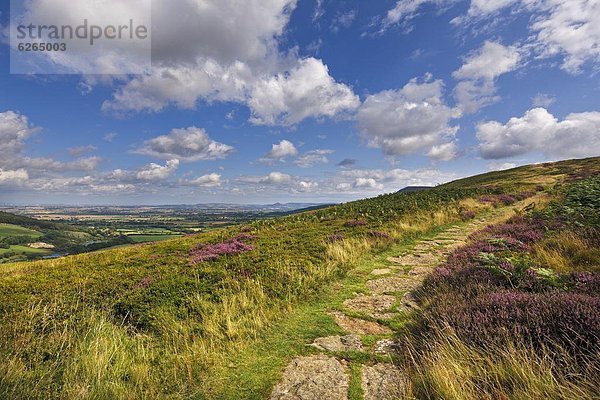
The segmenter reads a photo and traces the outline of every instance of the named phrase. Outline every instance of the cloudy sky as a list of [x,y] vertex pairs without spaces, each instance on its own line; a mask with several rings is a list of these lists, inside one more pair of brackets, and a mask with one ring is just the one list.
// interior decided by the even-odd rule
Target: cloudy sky
[[[142,75],[113,75],[116,63],[129,61],[106,53],[101,59],[83,60],[103,69],[104,75],[81,75],[82,60],[66,57],[48,60],[72,71],[72,75],[10,75],[8,38],[9,6],[3,1],[0,10],[0,203],[147,204],[199,203],[204,202],[265,203],[280,201],[343,201],[394,191],[408,185],[433,185],[469,175],[536,162],[600,155],[600,2],[596,0],[402,0],[398,1],[270,0],[152,0],[152,70]],[[45,18],[68,15],[75,20],[90,10],[75,9],[71,0],[53,0],[62,7],[42,8],[44,0],[31,0],[31,12],[46,13]],[[136,2],[115,1],[114,13],[135,12]]]

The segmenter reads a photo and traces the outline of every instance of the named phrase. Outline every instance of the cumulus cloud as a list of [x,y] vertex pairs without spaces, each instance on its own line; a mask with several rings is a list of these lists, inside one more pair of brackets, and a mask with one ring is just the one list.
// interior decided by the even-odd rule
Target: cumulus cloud
[[387,90],[367,97],[358,113],[358,123],[362,136],[366,138],[371,146],[381,148],[385,154],[393,156],[411,154],[425,148],[434,156],[439,154],[439,148],[433,148],[453,141],[458,128],[449,124],[451,120],[460,116],[458,111],[447,106],[443,99],[443,90],[444,86],[441,80],[428,81],[420,83],[415,78],[399,90]]
[[5,170],[0,167],[0,186],[20,186],[24,184],[29,178],[28,172],[24,169],[12,170]]
[[513,117],[505,124],[495,121],[481,122],[477,127],[477,137],[480,143],[480,151],[482,156],[487,159],[499,159],[521,155],[531,152],[538,151],[549,157],[566,158],[574,158],[600,155],[600,112],[571,113],[563,121],[559,120],[543,108],[535,108],[528,111],[521,117]]
[[298,167],[304,168],[308,168],[318,164],[325,164],[329,162],[327,155],[331,154],[335,151],[326,149],[315,149],[307,152],[298,157],[294,162]]
[[4,159],[12,156],[16,154],[20,154],[24,148],[25,140],[32,136],[37,130],[37,129],[30,124],[27,117],[12,111],[7,111],[0,113],[0,141],[2,144],[0,147],[0,159]]
[[427,154],[431,159],[441,161],[449,161],[455,159],[457,156],[458,151],[457,144],[453,142],[432,146]]
[[151,156],[167,160],[176,159],[186,162],[190,162],[202,160],[212,160],[225,158],[235,149],[231,146],[217,142],[211,139],[204,129],[193,126],[182,129],[174,129],[167,135],[162,135],[144,142],[142,146],[134,151],[133,153]]
[[291,182],[292,178],[290,175],[279,172],[271,172],[267,176],[259,178],[259,183],[271,185],[276,185]]
[[312,181],[300,181],[296,189],[298,192],[305,193],[312,192],[316,191],[319,187],[319,183]]
[[[173,27],[166,32],[153,32],[153,73],[132,78],[115,92],[113,98],[103,103],[103,109],[108,112],[121,113],[145,111],[158,112],[171,105],[189,109],[195,108],[199,100],[236,102],[246,105],[251,111],[250,121],[255,124],[268,125],[294,125],[306,118],[334,117],[354,111],[359,104],[359,100],[350,87],[333,79],[326,65],[320,60],[311,57],[301,59],[292,51],[283,55],[278,48],[278,41],[296,4],[295,0],[240,1],[232,0],[208,0],[201,5],[196,2],[182,2],[176,4],[162,0],[153,9],[155,25]],[[180,15],[190,16],[182,21]]]
[[163,166],[155,163],[151,163],[139,170],[136,175],[137,179],[145,181],[154,181],[163,180],[169,177],[174,174],[177,169],[179,165],[179,160],[175,159],[166,162],[166,165]]
[[259,161],[267,164],[271,164],[276,161],[283,162],[286,158],[296,156],[298,153],[298,151],[293,143],[287,140],[281,140],[279,144],[273,144],[271,150],[263,157]]
[[250,90],[247,102],[252,112],[251,121],[257,124],[274,125],[278,124],[287,125],[293,125],[309,117],[335,117],[336,115],[354,111],[359,106],[359,99],[347,85],[335,81],[329,74],[328,68],[322,61],[312,58],[307,58],[299,61],[295,67],[289,70],[264,79],[258,80]]
[[364,188],[381,190],[385,187],[384,186],[383,184],[379,183],[373,178],[356,178],[353,185],[354,188]]
[[216,173],[212,173],[210,174],[204,175],[189,181],[189,183],[196,186],[205,187],[217,187],[221,185],[221,175]]
[[481,48],[471,53],[464,59],[464,63],[458,70],[453,73],[453,77],[459,81],[454,90],[454,96],[458,105],[464,112],[472,113],[483,107],[496,102],[499,98],[496,94],[496,87],[495,82],[498,77],[504,74],[514,70],[519,66],[521,58],[521,52],[516,46],[505,46],[497,42],[486,41]]

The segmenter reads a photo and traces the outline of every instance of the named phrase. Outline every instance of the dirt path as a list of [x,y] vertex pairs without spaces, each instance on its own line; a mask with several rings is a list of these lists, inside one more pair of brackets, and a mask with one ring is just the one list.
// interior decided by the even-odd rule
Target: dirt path
[[[343,310],[331,310],[330,314],[346,335],[318,338],[310,345],[318,349],[320,354],[308,357],[298,357],[290,362],[272,393],[270,399],[275,400],[348,399],[350,376],[348,364],[349,355],[367,353],[371,357],[362,357],[371,361],[361,362],[359,377],[363,400],[383,400],[402,399],[408,382],[407,376],[390,361],[395,344],[391,338],[392,330],[386,325],[388,321],[400,319],[408,312],[418,309],[411,292],[420,286],[425,277],[433,271],[436,266],[443,262],[452,250],[464,244],[470,234],[490,224],[505,220],[514,215],[514,206],[496,209],[467,223],[454,225],[430,239],[420,241],[407,250],[388,258],[385,266],[374,268],[365,284],[367,292],[359,293],[343,302]],[[362,343],[371,343],[370,347]]]

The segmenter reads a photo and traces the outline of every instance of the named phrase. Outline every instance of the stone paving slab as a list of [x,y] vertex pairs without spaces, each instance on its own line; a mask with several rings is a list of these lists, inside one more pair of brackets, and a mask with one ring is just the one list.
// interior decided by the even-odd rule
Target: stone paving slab
[[269,400],[322,400],[326,399],[335,400],[344,400],[348,399],[349,378],[344,365],[335,358],[322,355],[314,355],[316,356],[301,357],[295,358],[285,369],[281,381],[275,386]]

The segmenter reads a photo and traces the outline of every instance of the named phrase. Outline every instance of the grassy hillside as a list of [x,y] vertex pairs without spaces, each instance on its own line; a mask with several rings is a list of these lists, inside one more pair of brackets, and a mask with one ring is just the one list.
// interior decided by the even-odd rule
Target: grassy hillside
[[[237,389],[218,375],[230,365],[230,355],[264,345],[265,333],[281,334],[270,329],[274,324],[284,321],[291,311],[311,304],[369,255],[433,232],[446,225],[470,219],[496,206],[533,195],[537,190],[556,194],[562,185],[600,172],[600,158],[526,167],[474,177],[420,192],[386,195],[314,211],[157,243],[66,257],[62,259],[0,265],[0,355],[4,361],[0,367],[0,397],[20,399],[55,398],[236,398]],[[242,369],[235,372],[258,380],[257,372]],[[263,393],[248,393],[247,398],[263,398]],[[260,357],[271,357],[268,350]]]

